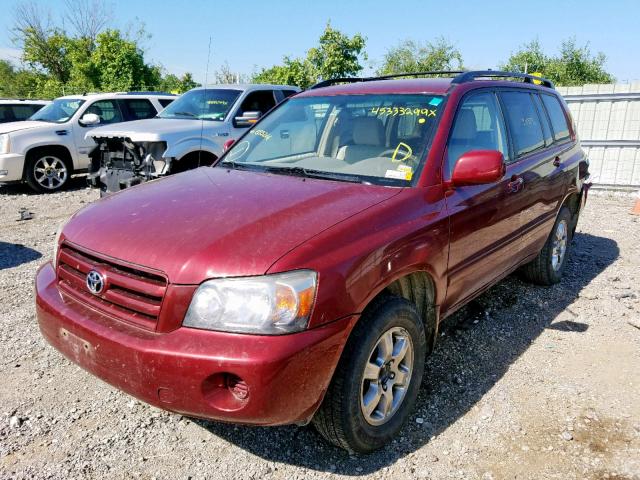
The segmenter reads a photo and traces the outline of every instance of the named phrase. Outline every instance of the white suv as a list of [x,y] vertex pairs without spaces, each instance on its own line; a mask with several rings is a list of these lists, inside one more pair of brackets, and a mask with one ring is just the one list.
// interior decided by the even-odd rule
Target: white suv
[[18,121],[22,121],[26,120],[43,107],[52,102],[44,100],[5,99],[0,99],[0,123],[4,123]]
[[225,143],[238,138],[263,115],[277,104],[300,91],[299,87],[257,84],[245,85],[217,85],[193,89],[181,96],[155,118],[119,125],[100,127],[86,134],[98,144],[91,156],[88,179],[90,185],[100,189],[102,193],[114,192],[164,175],[176,173],[205,165],[211,165],[223,152]]
[[0,183],[17,182],[26,182],[34,190],[40,192],[51,192],[61,189],[67,182],[72,174],[85,171],[89,164],[89,153],[96,145],[90,138],[86,138],[87,131],[97,126],[142,119],[153,117],[177,97],[173,95],[149,92],[92,94],[67,96],[58,98],[31,116],[28,121],[4,123],[0,125]]

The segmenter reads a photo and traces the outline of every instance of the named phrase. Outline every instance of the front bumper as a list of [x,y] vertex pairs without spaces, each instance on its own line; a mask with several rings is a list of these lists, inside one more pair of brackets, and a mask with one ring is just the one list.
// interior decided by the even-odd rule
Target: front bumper
[[0,183],[7,182],[22,181],[25,158],[23,154],[8,153],[6,154],[0,154]]
[[[318,328],[295,334],[279,336],[243,335],[184,328],[161,334],[142,330],[106,316],[62,295],[57,286],[56,274],[51,263],[46,263],[38,272],[36,279],[36,310],[40,329],[47,341],[72,361],[112,385],[152,405],[186,415],[230,422],[260,425],[303,424],[310,420],[322,400],[349,333],[358,317],[348,317]],[[240,390],[232,388],[228,378],[238,379],[245,383]]]

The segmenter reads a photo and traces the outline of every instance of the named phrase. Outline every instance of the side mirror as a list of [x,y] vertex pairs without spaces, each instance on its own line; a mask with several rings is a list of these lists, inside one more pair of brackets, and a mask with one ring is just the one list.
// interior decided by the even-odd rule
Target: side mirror
[[474,150],[464,153],[457,161],[452,172],[451,182],[453,186],[461,186],[487,184],[496,182],[503,178],[506,170],[503,153],[493,150]]
[[88,113],[84,114],[80,121],[80,123],[84,126],[92,126],[100,124],[100,118],[97,114],[91,113]]
[[261,116],[261,112],[257,111],[248,111],[243,113],[243,115],[234,118],[234,123],[236,127],[249,127],[256,123]]
[[223,143],[223,152],[226,152],[235,142],[235,140],[233,139],[229,139]]

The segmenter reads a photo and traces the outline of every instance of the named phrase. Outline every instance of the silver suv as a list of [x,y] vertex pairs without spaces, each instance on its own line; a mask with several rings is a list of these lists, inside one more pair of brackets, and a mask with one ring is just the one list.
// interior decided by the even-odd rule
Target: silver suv
[[196,88],[184,94],[154,118],[125,124],[98,128],[88,133],[87,137],[93,139],[98,144],[92,153],[88,179],[89,185],[100,189],[102,193],[113,192],[162,176],[212,164],[223,152],[225,143],[238,138],[263,115],[277,104],[300,91],[299,87],[268,85],[244,85],[216,85],[204,88]]

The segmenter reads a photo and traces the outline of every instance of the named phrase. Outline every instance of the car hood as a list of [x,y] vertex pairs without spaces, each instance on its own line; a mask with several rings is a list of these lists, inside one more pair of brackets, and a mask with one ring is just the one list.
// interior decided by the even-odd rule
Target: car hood
[[335,224],[399,193],[403,189],[217,168],[206,167],[147,183],[102,199],[79,211],[62,230],[64,240],[97,253],[164,272],[173,284],[197,284],[208,278],[265,274],[274,262],[310,238]]
[[137,142],[147,142],[162,141],[167,139],[167,137],[184,137],[185,134],[193,133],[199,136],[203,130],[206,134],[214,130],[218,130],[223,126],[223,122],[206,121],[187,119],[175,119],[154,118],[150,119],[127,122],[111,125],[96,128],[87,133],[86,138],[102,138],[125,137]]
[[53,126],[57,126],[61,129],[65,128],[60,124],[56,124],[47,122],[37,121],[14,121],[16,122],[11,122],[0,124],[0,134],[4,134],[23,130],[41,128],[49,128]]

